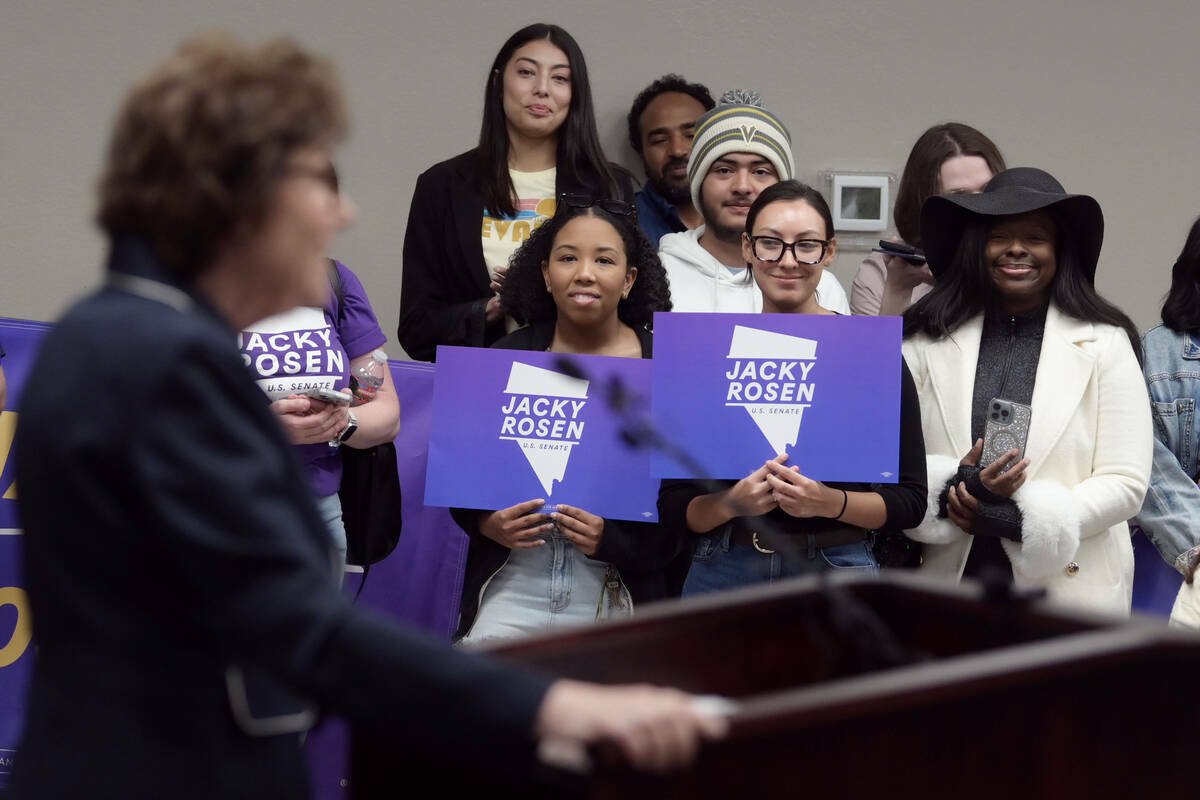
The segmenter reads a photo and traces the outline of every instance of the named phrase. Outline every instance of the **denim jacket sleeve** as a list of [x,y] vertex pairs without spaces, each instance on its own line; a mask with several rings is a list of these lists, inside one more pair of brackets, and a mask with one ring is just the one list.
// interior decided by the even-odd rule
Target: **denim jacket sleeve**
[[1200,555],[1200,488],[1186,470],[1195,467],[1200,431],[1195,424],[1195,404],[1200,392],[1200,340],[1193,334],[1176,333],[1162,325],[1148,331],[1143,340],[1145,362],[1144,369],[1150,395],[1155,431],[1154,456],[1150,484],[1143,506],[1131,523],[1140,528],[1152,542],[1166,561],[1183,573]]

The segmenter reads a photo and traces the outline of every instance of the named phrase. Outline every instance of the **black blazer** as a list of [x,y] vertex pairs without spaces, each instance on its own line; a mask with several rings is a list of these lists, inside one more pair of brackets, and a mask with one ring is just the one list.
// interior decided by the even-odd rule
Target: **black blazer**
[[532,756],[531,726],[549,681],[464,654],[354,606],[338,591],[332,577],[330,537],[314,505],[304,473],[235,347],[235,333],[201,298],[170,282],[145,245],[125,240],[113,248],[110,269],[126,285],[104,289],[78,303],[47,336],[29,380],[54,390],[26,394],[15,450],[24,529],[24,569],[38,644],[23,736],[10,787],[14,798],[299,798],[309,794],[299,734],[312,721],[301,699],[387,732],[391,741],[431,763],[448,758],[501,767]]
[[[418,177],[410,209],[403,249],[403,277],[398,339],[410,357],[417,360],[434,361],[437,345],[489,347],[506,332],[503,320],[487,325],[484,310],[491,295],[489,271],[484,261],[481,228],[485,204],[482,188],[482,178],[475,149],[433,166]],[[598,178],[577,183],[565,181],[560,169],[556,192],[595,194],[602,184]],[[611,167],[618,182],[620,199],[633,203],[632,181],[628,172],[614,163]]]

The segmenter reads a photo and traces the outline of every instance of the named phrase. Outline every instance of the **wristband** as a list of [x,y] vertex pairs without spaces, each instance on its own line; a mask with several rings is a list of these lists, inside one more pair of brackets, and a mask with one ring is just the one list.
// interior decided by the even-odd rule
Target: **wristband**
[[839,520],[844,514],[848,504],[848,494],[845,489],[842,489],[843,495],[843,504],[841,509],[837,515],[832,519]]

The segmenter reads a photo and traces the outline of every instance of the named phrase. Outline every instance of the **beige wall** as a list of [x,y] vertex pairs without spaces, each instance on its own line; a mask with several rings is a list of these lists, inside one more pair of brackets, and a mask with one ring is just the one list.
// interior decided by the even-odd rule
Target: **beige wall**
[[[1097,283],[1144,328],[1154,323],[1173,259],[1200,207],[1195,147],[1200,118],[1196,94],[1200,5],[1193,0],[1150,0],[1136,4],[1102,0],[823,0],[728,3],[705,0],[562,2],[543,11],[509,0],[415,4],[382,0],[332,2],[131,0],[96,2],[2,0],[0,23],[0,219],[5,267],[0,316],[52,320],[69,300],[97,282],[104,244],[91,224],[93,188],[112,115],[128,84],[191,31],[219,25],[253,40],[284,32],[335,58],[341,65],[357,123],[341,161],[344,183],[361,208],[358,224],[340,240],[335,252],[362,276],[386,332],[393,337],[398,312],[402,242],[413,182],[425,167],[470,147],[477,134],[485,73],[500,44],[515,28],[538,19],[557,22],[575,34],[588,57],[604,143],[612,159],[637,166],[624,138],[624,113],[638,89],[665,71],[678,71],[719,91],[733,86],[755,87],[791,127],[800,177],[813,181],[827,168],[899,171],[915,137],[933,122],[956,119],[975,125],[995,139],[1012,165],[1039,165],[1057,175],[1069,190],[1095,195],[1105,210],[1108,230]],[[848,289],[858,256],[845,253],[835,269]]]

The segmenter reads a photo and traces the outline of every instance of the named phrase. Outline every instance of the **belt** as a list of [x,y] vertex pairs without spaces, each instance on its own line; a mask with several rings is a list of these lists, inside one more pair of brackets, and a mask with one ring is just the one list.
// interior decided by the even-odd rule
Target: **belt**
[[813,533],[790,533],[759,531],[735,525],[731,533],[731,544],[750,547],[763,554],[777,553],[781,555],[798,554],[806,554],[810,545],[818,549],[861,542],[867,539],[868,531],[862,528],[846,525],[840,525],[834,528]]

